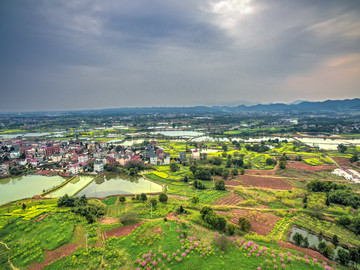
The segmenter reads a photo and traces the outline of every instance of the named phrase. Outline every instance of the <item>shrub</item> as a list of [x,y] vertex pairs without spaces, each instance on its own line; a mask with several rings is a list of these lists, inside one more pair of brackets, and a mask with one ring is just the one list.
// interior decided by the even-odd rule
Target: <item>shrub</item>
[[147,195],[145,193],[141,193],[140,196],[140,200],[144,202],[147,201]]
[[295,233],[293,237],[293,241],[294,241],[296,245],[301,246],[303,242],[304,238],[303,237],[300,233]]
[[195,204],[199,203],[199,198],[197,196],[193,196],[195,197],[192,197],[191,202]]
[[334,251],[335,247],[333,244],[330,244],[326,245],[326,246],[324,250],[324,255],[329,258],[330,258],[334,255]]
[[160,194],[159,197],[159,202],[164,203],[166,203],[168,200],[168,195],[167,197],[166,192],[165,194],[164,192]]
[[239,220],[239,224],[240,228],[244,231],[249,231],[251,227],[251,224],[249,220],[243,217],[240,217]]
[[120,196],[119,199],[120,202],[123,203],[127,200],[126,199],[125,196]]
[[218,190],[225,190],[225,182],[222,180],[220,179],[216,181],[215,184],[215,189]]
[[226,229],[229,235],[234,235],[235,231],[235,225],[231,223],[227,223]]
[[151,198],[150,200],[150,204],[152,204],[152,207],[156,208],[157,204],[157,202],[156,198]]
[[201,182],[203,181],[198,180],[194,180],[196,181],[193,181],[193,186],[198,189],[205,189],[205,185]]
[[338,250],[338,255],[337,260],[339,260],[341,264],[346,265],[348,265],[351,259],[350,254],[342,248]]
[[230,245],[230,241],[225,235],[221,235],[215,239],[215,243],[219,248],[222,251],[226,252]]

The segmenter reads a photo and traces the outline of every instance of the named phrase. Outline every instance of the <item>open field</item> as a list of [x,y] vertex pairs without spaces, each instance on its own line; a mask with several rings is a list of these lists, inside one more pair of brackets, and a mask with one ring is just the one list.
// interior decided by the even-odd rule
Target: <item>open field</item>
[[235,181],[226,181],[227,184],[232,185],[236,185],[236,183],[240,183],[237,185],[250,186],[262,188],[266,188],[284,190],[289,190],[295,187],[294,185],[290,183],[286,180],[281,178],[270,177],[266,176],[258,176],[242,175],[237,177]]

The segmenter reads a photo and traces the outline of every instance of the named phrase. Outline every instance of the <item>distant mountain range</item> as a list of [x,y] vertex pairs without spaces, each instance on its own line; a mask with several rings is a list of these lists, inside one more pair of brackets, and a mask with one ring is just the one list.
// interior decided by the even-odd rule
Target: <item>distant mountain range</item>
[[270,113],[297,113],[302,114],[307,113],[311,114],[312,113],[347,113],[356,111],[360,111],[360,98],[354,98],[356,99],[336,100],[329,100],[321,102],[303,101],[298,101],[288,104],[280,103],[264,104],[250,105],[228,106],[204,106],[182,107],[144,107],[122,108],[100,109],[90,110],[43,112],[33,112],[11,113],[4,113],[1,115],[15,116],[39,116],[43,115],[50,116],[79,115],[91,115],[130,114],[196,114],[200,115],[213,114],[249,113],[253,112]]

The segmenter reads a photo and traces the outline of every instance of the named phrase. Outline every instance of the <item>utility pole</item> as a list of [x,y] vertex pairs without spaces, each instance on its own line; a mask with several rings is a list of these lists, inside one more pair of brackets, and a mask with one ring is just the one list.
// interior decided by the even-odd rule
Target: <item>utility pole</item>
[[87,237],[87,233],[85,233],[86,247],[86,252],[88,252],[88,244]]

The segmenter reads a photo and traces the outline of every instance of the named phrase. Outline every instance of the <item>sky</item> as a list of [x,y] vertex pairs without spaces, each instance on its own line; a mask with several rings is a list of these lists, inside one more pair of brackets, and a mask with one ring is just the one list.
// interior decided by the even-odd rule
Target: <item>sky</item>
[[323,101],[329,99],[348,99],[360,97],[360,1],[356,0],[151,0],[73,0],[69,1],[25,0],[20,1],[2,0],[0,4],[0,111],[26,111],[71,110],[130,107],[218,105],[230,105],[266,103],[290,103],[297,100]]

